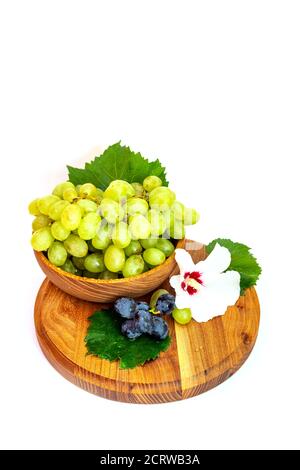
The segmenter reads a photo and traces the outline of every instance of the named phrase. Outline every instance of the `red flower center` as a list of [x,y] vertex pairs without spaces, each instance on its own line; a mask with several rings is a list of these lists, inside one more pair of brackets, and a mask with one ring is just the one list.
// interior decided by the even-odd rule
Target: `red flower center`
[[184,281],[181,282],[181,288],[185,291],[190,295],[192,295],[196,294],[199,290],[200,286],[204,284],[201,278],[201,273],[197,271],[193,271],[195,272],[186,272],[184,275]]

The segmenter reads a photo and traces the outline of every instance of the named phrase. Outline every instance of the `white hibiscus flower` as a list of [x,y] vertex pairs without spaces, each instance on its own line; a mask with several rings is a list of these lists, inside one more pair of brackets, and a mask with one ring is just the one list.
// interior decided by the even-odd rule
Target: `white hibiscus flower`
[[175,256],[180,270],[180,274],[171,277],[170,283],[176,292],[176,307],[180,309],[183,308],[190,308],[194,319],[199,322],[204,322],[216,316],[224,314],[228,306],[235,304],[240,295],[240,274],[235,271],[231,271],[223,272],[229,267],[231,260],[231,255],[228,249],[216,244],[213,250],[206,259],[195,264],[187,251],[183,249],[176,249]]

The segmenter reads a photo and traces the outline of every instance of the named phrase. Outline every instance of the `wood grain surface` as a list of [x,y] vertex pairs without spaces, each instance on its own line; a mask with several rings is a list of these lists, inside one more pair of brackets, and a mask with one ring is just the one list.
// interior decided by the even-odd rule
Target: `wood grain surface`
[[[112,302],[119,297],[124,296],[139,297],[156,289],[169,277],[176,266],[175,256],[174,253],[169,257],[166,260],[163,264],[135,277],[112,280],[103,280],[77,276],[64,271],[60,268],[53,265],[42,252],[34,252],[39,265],[47,277],[58,287],[65,292],[83,300],[87,300],[93,302]],[[179,240],[176,247],[180,248],[184,246],[185,240]]]
[[[248,357],[255,343],[259,326],[260,311],[258,299],[254,288],[248,289],[245,295],[239,299],[235,306],[229,307],[225,315],[216,317],[205,323],[192,322],[186,326],[182,326],[169,319],[168,320],[172,342],[170,348],[154,361],[130,370],[119,370],[118,361],[112,362],[87,355],[84,340],[88,325],[88,317],[96,310],[109,305],[84,301],[66,294],[46,279],[43,283],[37,296],[35,308],[35,323],[37,336],[42,350],[48,360],[64,377],[85,390],[108,399],[133,403],[159,403],[180,400],[200,394],[218,385],[236,372]],[[186,247],[195,261],[205,258],[205,248],[199,243],[186,241]],[[161,287],[169,288],[167,280]]]

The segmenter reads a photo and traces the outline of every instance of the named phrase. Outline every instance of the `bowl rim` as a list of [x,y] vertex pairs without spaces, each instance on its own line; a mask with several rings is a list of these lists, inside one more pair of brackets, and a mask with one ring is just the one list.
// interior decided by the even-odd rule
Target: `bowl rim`
[[150,270],[140,274],[126,278],[111,279],[105,280],[85,277],[72,274],[62,270],[61,268],[54,265],[48,260],[44,253],[33,250],[36,257],[39,260],[51,270],[63,277],[69,278],[78,281],[83,281],[87,283],[99,285],[106,284],[118,284],[121,282],[128,281],[132,279],[144,278],[157,271],[163,267],[171,263],[171,262],[175,257],[175,250],[178,248],[184,248],[185,242],[185,238],[178,240],[174,251],[162,264],[152,268]]

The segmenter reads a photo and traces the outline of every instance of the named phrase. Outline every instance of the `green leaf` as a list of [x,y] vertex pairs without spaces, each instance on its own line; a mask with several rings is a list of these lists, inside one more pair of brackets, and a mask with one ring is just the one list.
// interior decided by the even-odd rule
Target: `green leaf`
[[256,285],[258,279],[261,273],[261,268],[258,263],[256,259],[250,252],[250,248],[243,244],[231,241],[230,239],[223,239],[219,238],[214,240],[207,245],[206,250],[209,255],[217,243],[222,246],[226,247],[231,253],[231,261],[230,265],[226,271],[233,270],[239,272],[241,276],[240,285],[241,291],[241,295],[243,295],[246,289],[252,286]]
[[160,177],[164,186],[168,186],[165,169],[158,160],[150,162],[139,153],[134,153],[129,147],[123,146],[119,142],[112,145],[105,150],[102,155],[95,157],[95,159],[89,163],[86,163],[84,169],[80,169],[68,166],[69,180],[76,185],[88,182],[95,184],[100,189],[105,190],[112,180],[120,179],[130,182],[128,183],[137,182],[142,183],[145,178],[150,175],[155,175]]
[[123,369],[133,368],[140,365],[143,365],[146,361],[153,360],[158,357],[161,351],[166,351],[170,345],[171,339],[169,336],[165,339],[161,341],[156,340],[148,336],[144,335],[133,341],[122,335],[121,330],[121,319],[114,311],[109,310],[96,311],[89,319],[90,323],[85,340],[88,353],[110,361],[120,359],[120,368]]

